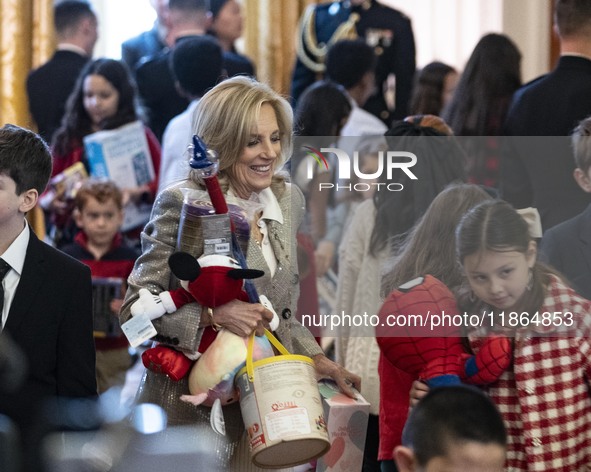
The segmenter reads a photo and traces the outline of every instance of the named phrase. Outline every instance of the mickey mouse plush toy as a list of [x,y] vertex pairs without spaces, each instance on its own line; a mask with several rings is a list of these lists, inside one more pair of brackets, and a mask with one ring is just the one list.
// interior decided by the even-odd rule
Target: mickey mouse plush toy
[[[233,383],[235,373],[243,366],[246,360],[246,346],[247,338],[243,338],[223,328],[217,328],[213,325],[205,327],[197,354],[191,360],[182,353],[164,345],[159,345],[144,352],[142,358],[144,365],[150,370],[167,375],[172,379],[177,381],[186,376],[189,371],[189,390],[192,395],[183,395],[181,399],[197,405],[201,404],[212,406],[217,399],[224,405],[235,402],[237,398]],[[173,312],[187,303],[196,302],[209,309],[215,308],[236,299],[248,302],[248,297],[243,288],[243,280],[258,278],[265,274],[262,270],[242,269],[236,260],[224,255],[207,255],[196,259],[186,252],[177,252],[170,256],[169,263],[172,272],[181,282],[180,288],[155,295],[146,289],[139,289],[139,299],[130,307],[133,317],[144,313],[152,320]],[[270,343],[264,335],[255,339],[254,360],[273,356],[274,352]],[[276,330],[280,322],[267,298],[261,294],[261,303],[274,314],[270,327],[272,331]]]

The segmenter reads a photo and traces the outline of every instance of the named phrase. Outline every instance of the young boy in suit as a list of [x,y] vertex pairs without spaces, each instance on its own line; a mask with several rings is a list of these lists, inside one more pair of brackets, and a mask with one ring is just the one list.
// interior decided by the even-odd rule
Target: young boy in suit
[[428,472],[443,471],[457,472],[477,470],[485,472],[502,472],[506,456],[506,433],[502,418],[495,405],[485,394],[473,387],[463,385],[442,387],[431,390],[412,410],[403,432],[402,445],[395,448],[394,455],[399,472]]
[[[74,219],[79,229],[74,241],[61,250],[90,267],[95,289],[94,311],[95,321],[96,371],[99,395],[114,386],[124,386],[127,371],[131,365],[131,358],[127,339],[120,329],[118,316],[123,300],[123,285],[129,275],[138,256],[137,251],[124,243],[120,229],[124,217],[122,192],[113,182],[88,180],[77,192],[74,201]],[[113,293],[108,292],[114,289]]]
[[26,221],[25,215],[34,208],[49,179],[52,166],[51,155],[45,142],[34,132],[8,124],[0,128],[0,259],[2,331],[10,336],[23,352],[28,366],[28,374],[22,387],[15,392],[4,392],[0,385],[0,413],[9,416],[17,426],[25,449],[22,456],[26,462],[24,470],[43,470],[30,462],[40,461],[41,425],[46,402],[53,399],[96,398],[95,353],[92,332],[92,292],[90,270],[85,266],[39,240]]
[[[544,233],[541,243],[541,253],[544,260],[564,274],[578,293],[587,299],[591,299],[591,203],[582,213],[550,229]],[[580,122],[572,134],[572,142],[576,167],[573,173],[574,179],[583,191],[591,194],[591,116]]]

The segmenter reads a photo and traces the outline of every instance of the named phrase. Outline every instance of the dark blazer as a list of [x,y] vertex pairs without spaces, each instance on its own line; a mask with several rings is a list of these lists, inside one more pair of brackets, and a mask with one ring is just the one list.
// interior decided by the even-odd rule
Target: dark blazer
[[155,24],[153,28],[123,42],[121,46],[122,59],[128,66],[133,75],[135,76],[135,69],[142,58],[154,56],[156,55],[166,48],[166,45],[162,42],[158,33],[157,25]]
[[73,90],[80,72],[89,59],[89,58],[72,51],[58,50],[49,61],[29,74],[26,84],[30,112],[37,125],[39,133],[47,142],[51,142],[52,135],[59,126],[63,116],[67,99]]
[[586,299],[591,299],[591,204],[584,212],[552,228],[545,233],[541,242],[541,253],[544,260],[564,274],[577,292]]
[[136,79],[141,103],[147,114],[148,125],[161,143],[164,131],[169,121],[187,108],[189,101],[178,93],[172,71],[169,65],[171,50],[167,49],[153,57],[145,60],[139,64],[136,70]]
[[91,274],[88,267],[39,240],[30,229],[30,238],[22,272],[3,332],[8,335],[21,349],[28,364],[28,374],[22,388],[16,392],[4,393],[0,385],[0,412],[12,418],[21,429],[23,444],[25,448],[26,470],[40,470],[37,463],[39,446],[46,423],[42,408],[45,400],[55,398],[96,398],[95,353],[93,334]]
[[[162,143],[162,137],[165,129],[170,120],[186,110],[190,101],[178,93],[175,84],[175,79],[170,64],[170,57],[173,49],[168,49],[153,57],[148,58],[139,64],[136,70],[136,79],[141,102],[147,114],[148,126]],[[224,53],[224,68],[229,72],[228,76],[240,74],[254,75],[254,68],[247,58],[233,53]],[[177,38],[176,43],[190,37],[191,36]]]
[[92,286],[90,268],[39,240],[31,229],[30,239],[21,276],[4,329],[23,350],[29,362],[29,384],[37,396],[87,397],[96,395],[95,362],[92,310]]
[[[537,143],[531,140],[525,145],[512,142],[503,153],[501,164],[501,197],[517,207],[536,206],[540,212],[543,228],[547,229],[582,212],[591,201],[591,195],[582,191],[573,179],[574,159],[569,146],[559,140],[541,139]],[[562,56],[552,72],[523,86],[515,94],[505,122],[504,134],[511,136],[569,136],[578,122],[591,114],[591,60],[573,56]]]

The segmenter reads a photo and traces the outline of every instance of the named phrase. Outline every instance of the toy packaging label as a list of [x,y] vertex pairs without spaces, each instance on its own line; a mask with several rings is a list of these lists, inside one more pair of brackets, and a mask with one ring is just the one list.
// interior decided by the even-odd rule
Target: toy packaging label
[[335,383],[330,380],[320,380],[319,385],[331,446],[330,450],[318,459],[316,472],[361,472],[369,414],[369,404],[359,393],[356,400],[348,397],[339,391]]
[[231,243],[230,217],[228,214],[222,215],[213,214],[215,215],[202,216],[202,226],[204,250],[204,255],[215,254],[226,255],[230,256],[232,252]]

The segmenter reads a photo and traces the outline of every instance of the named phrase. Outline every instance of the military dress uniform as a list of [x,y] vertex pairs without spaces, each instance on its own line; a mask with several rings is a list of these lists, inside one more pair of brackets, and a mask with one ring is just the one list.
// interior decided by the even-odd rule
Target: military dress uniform
[[306,87],[322,77],[325,69],[324,60],[329,47],[338,40],[362,37],[373,48],[378,59],[376,71],[376,89],[365,105],[365,109],[381,119],[388,127],[393,120],[407,117],[408,108],[416,65],[414,36],[409,18],[400,12],[379,3],[375,0],[368,0],[354,7],[348,0],[309,6],[301,18],[297,44],[297,59],[293,75],[291,93],[294,104]]

